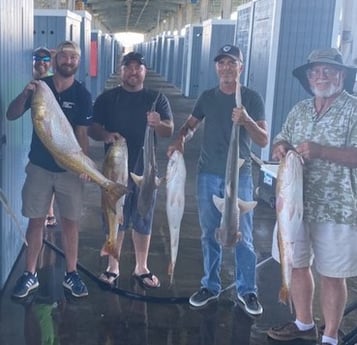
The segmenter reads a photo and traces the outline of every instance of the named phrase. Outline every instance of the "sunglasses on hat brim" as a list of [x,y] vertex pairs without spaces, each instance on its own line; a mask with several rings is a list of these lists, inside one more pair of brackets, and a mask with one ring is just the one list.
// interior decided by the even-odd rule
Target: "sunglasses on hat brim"
[[45,62],[49,62],[51,61],[51,57],[47,56],[35,56],[33,57],[34,61],[38,62],[40,61]]

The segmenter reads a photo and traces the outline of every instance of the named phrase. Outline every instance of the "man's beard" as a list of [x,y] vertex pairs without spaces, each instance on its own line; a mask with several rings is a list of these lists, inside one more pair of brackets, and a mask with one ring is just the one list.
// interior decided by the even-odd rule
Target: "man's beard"
[[74,67],[75,66],[71,66],[70,65],[70,69],[68,69],[69,66],[65,66],[64,68],[62,64],[61,66],[57,66],[56,71],[59,74],[63,77],[70,77],[74,75],[77,71],[78,70],[78,66]]
[[343,90],[343,84],[342,80],[340,80],[339,85],[330,84],[329,88],[324,90],[321,90],[316,87],[311,86],[311,89],[313,93],[316,97],[324,98],[328,98],[339,93]]

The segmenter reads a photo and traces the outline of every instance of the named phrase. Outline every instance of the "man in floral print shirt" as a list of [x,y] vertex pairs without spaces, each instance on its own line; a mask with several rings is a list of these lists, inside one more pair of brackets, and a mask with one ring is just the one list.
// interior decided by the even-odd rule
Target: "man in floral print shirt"
[[274,140],[273,159],[281,159],[289,149],[296,149],[304,159],[304,222],[295,240],[291,292],[296,314],[296,320],[280,327],[273,327],[268,332],[268,336],[274,339],[288,342],[295,339],[317,340],[317,333],[313,318],[312,304],[314,292],[314,282],[311,270],[312,260],[320,277],[321,310],[324,318],[325,326],[321,344],[338,345],[338,331],[342,318],[347,299],[346,278],[357,275],[357,252],[355,248],[357,241],[357,98],[351,95],[355,80],[356,69],[343,64],[342,57],[338,50],[331,48],[312,51],[307,63],[295,69],[293,74],[313,97],[300,102],[292,108],[281,131]]

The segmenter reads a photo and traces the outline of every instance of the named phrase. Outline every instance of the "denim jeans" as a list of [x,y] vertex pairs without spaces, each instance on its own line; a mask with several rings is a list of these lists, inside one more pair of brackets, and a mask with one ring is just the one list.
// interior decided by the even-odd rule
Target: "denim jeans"
[[[213,202],[213,194],[224,198],[224,178],[213,174],[203,173],[199,173],[197,177],[197,192],[199,219],[201,230],[201,242],[203,255],[204,275],[201,281],[201,286],[206,288],[217,295],[221,290],[221,283],[220,274],[222,258],[222,249],[216,240],[215,235],[215,231],[219,227],[221,219],[221,213],[218,211]],[[252,233],[253,219],[253,210],[240,216],[240,225],[239,230],[242,234],[241,240],[237,244],[235,248],[236,282],[237,293],[244,295],[251,292],[256,293],[256,255],[254,250]],[[240,170],[239,175],[239,189],[238,194],[241,199],[245,201],[249,201],[253,200],[253,185],[251,173],[251,168],[243,166]]]

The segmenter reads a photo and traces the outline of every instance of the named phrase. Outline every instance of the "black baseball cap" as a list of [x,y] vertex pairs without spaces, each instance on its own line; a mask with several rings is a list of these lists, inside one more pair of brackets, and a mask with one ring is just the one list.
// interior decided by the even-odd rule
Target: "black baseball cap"
[[218,50],[216,57],[214,59],[215,62],[219,61],[222,58],[226,56],[232,58],[233,60],[240,61],[242,64],[243,62],[243,55],[239,47],[233,45],[227,44],[226,44]]
[[142,54],[141,54],[137,52],[131,52],[125,55],[124,55],[121,61],[121,65],[127,65],[131,62],[134,61],[141,65],[147,66],[146,65],[145,60]]

